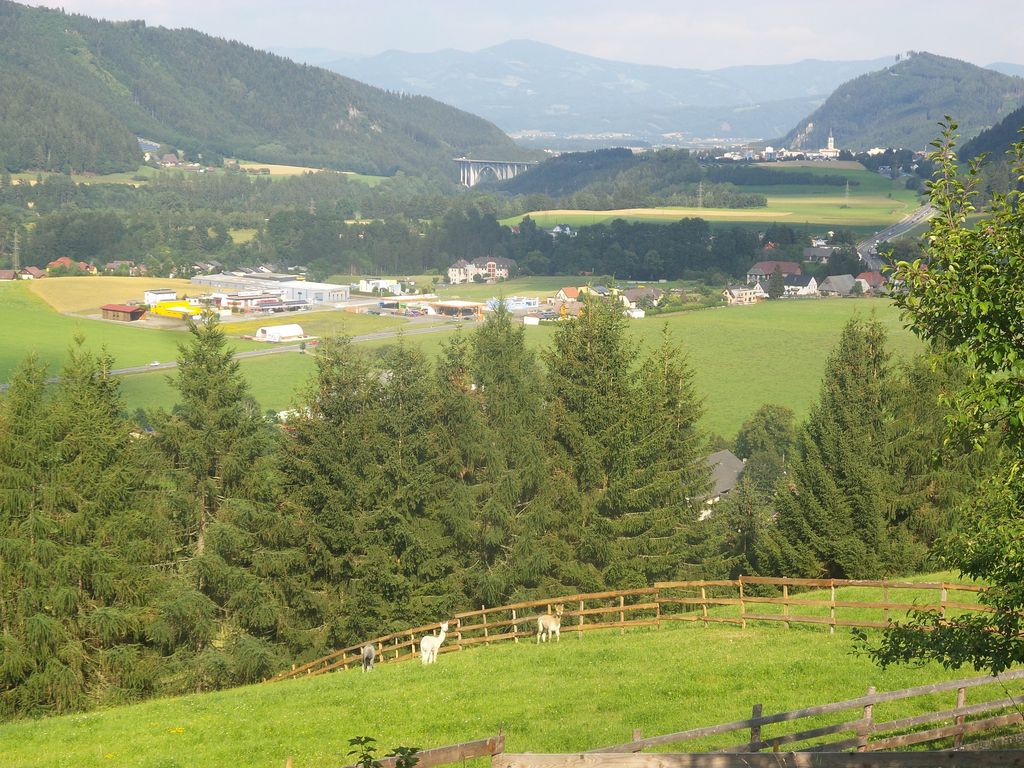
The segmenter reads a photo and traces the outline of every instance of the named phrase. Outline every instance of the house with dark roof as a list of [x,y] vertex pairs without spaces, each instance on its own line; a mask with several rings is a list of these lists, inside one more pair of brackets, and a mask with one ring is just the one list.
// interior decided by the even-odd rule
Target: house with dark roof
[[789,261],[768,260],[759,262],[748,269],[746,283],[751,284],[761,281],[762,285],[767,285],[767,279],[778,269],[782,274],[784,278],[790,276],[801,275],[801,266],[795,262]]
[[42,279],[48,277],[45,271],[35,266],[29,266],[22,269],[19,274],[22,279]]
[[659,289],[651,287],[645,288],[633,288],[625,290],[619,294],[619,298],[627,308],[633,309],[637,309],[639,304],[654,306],[658,304],[663,295],[663,291]]
[[818,289],[819,294],[823,296],[836,296],[845,297],[850,296],[854,286],[857,280],[850,274],[828,276],[819,284]]
[[830,246],[812,246],[803,248],[802,257],[805,262],[826,263],[834,252],[835,248]]
[[711,477],[712,487],[704,500],[705,510],[701,515],[701,519],[705,519],[710,516],[709,508],[733,490],[738,484],[746,463],[729,450],[723,450],[714,453],[707,457],[705,462],[711,469]]
[[811,275],[798,275],[794,276],[789,276],[784,278],[784,296],[789,297],[814,296],[818,295],[818,286],[816,278]]
[[16,270],[10,269],[4,269],[0,271],[0,281],[12,281],[18,279],[18,276]]

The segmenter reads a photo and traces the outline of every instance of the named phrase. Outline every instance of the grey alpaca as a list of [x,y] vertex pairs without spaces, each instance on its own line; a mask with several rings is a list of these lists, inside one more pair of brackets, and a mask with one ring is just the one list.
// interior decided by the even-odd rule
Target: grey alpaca
[[362,672],[372,671],[373,669],[376,653],[374,646],[371,644],[366,644],[361,648]]

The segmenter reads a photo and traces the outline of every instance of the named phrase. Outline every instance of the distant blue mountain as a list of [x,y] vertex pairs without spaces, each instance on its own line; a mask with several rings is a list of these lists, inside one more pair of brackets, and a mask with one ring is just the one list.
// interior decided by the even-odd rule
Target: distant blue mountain
[[737,66],[714,70],[685,69],[624,63],[579,54],[541,43],[519,40],[472,52],[445,50],[429,53],[386,52],[362,59],[345,59],[319,64],[340,73],[389,90],[426,95],[484,117],[513,135],[531,132],[567,137],[575,134],[619,136],[658,141],[664,134],[683,134],[690,137],[758,138],[780,135],[816,108],[843,82],[892,63],[891,57],[857,61],[804,61],[787,65]]

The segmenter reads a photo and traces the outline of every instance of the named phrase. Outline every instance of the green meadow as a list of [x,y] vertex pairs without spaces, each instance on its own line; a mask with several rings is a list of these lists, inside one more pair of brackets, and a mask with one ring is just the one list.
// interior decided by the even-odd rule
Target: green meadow
[[[376,738],[382,751],[401,745],[428,748],[507,732],[507,751],[554,752],[581,751],[629,741],[634,727],[648,736],[748,718],[755,703],[767,714],[862,696],[870,685],[882,692],[979,674],[968,670],[952,671],[933,665],[880,669],[855,652],[849,632],[751,623],[744,630],[734,626],[682,624],[585,634],[581,639],[567,630],[564,642],[540,645],[527,641],[483,646],[442,654],[436,665],[425,667],[415,661],[379,665],[370,675],[351,670],[292,681],[256,685],[219,692],[153,700],[133,706],[0,725],[0,749],[6,764],[23,768],[165,768],[280,767],[291,756],[295,768],[318,768],[348,764],[348,739],[362,734]],[[954,693],[875,706],[876,722],[954,706]],[[970,703],[1022,692],[1019,680],[1006,691],[999,684],[969,691]],[[743,740],[744,734],[728,734],[681,747],[685,750],[722,748]],[[810,728],[850,719],[850,712],[805,721]],[[787,732],[786,726],[768,726],[763,737]]]
[[[896,309],[885,299],[820,299],[763,303],[746,307],[726,307],[649,317],[629,323],[630,332],[641,353],[658,345],[664,327],[688,354],[698,391],[705,401],[704,429],[730,437],[761,404],[784,403],[803,418],[816,400],[825,363],[845,323],[852,317],[876,317],[888,331],[890,348],[896,358],[907,357],[921,348],[915,338],[901,326]],[[83,334],[90,349],[107,348],[115,357],[115,367],[144,366],[151,361],[171,362],[177,357],[177,345],[186,338],[182,331],[152,329],[66,316],[57,313],[21,283],[0,285],[0,318],[9,335],[0,349],[0,382],[8,381],[15,367],[32,351],[56,374],[75,333]],[[278,411],[292,407],[298,390],[315,370],[313,354],[283,353],[241,360],[241,368],[262,408]],[[311,312],[288,320],[299,322],[310,334],[325,335],[339,331],[352,336],[417,327],[395,317],[359,315],[342,312]],[[168,371],[156,371],[124,376],[122,387],[128,409],[174,405],[174,393],[167,380]],[[552,295],[568,278],[525,278],[494,286],[457,286],[448,296],[482,301],[494,295]],[[460,328],[469,333],[476,323],[439,321],[430,333],[405,333],[404,342],[420,348],[429,358],[437,355],[446,339]],[[225,329],[238,350],[267,350],[269,346],[236,338],[262,325],[286,321],[264,320],[225,324]],[[525,328],[527,344],[539,351],[548,346],[556,324]],[[397,341],[396,336],[357,343],[371,354]]]

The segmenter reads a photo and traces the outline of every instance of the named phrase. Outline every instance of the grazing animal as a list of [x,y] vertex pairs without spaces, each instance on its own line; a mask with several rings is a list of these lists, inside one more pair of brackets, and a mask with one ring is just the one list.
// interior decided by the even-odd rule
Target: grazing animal
[[541,614],[536,617],[538,627],[537,630],[537,643],[540,644],[542,635],[545,635],[544,640],[546,643],[553,633],[556,638],[556,642],[560,642],[560,625],[564,607],[560,604],[555,606],[554,614]]
[[363,672],[372,671],[373,669],[376,653],[373,644],[367,644],[362,647],[361,652],[362,670]]
[[437,635],[428,635],[421,638],[420,645],[421,660],[423,664],[430,664],[436,662],[438,650],[445,639],[449,624],[445,622],[440,625],[440,633]]

